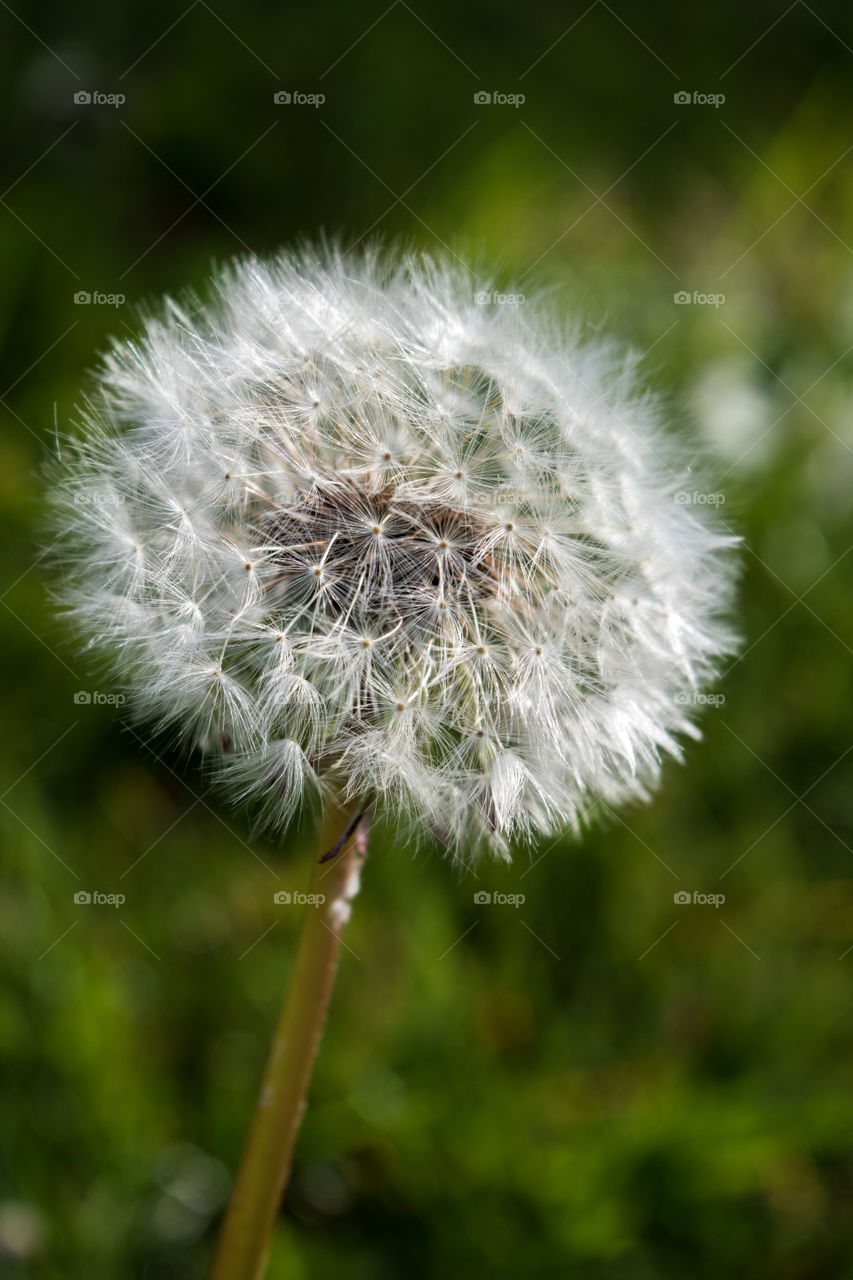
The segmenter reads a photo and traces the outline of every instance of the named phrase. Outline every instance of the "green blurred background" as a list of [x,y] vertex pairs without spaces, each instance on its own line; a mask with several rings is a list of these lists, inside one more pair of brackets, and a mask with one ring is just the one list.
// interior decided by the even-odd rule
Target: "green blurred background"
[[[3,80],[0,329],[2,376],[0,640],[5,658],[0,745],[2,1061],[0,1271],[53,1280],[202,1277],[295,946],[299,909],[275,906],[274,891],[305,887],[307,844],[254,842],[242,817],[224,809],[196,767],[137,739],[110,707],[73,699],[98,687],[45,600],[52,554],[38,550],[42,462],[55,424],[67,426],[83,375],[111,333],[132,333],[138,308],[164,291],[203,285],[211,264],[248,249],[263,253],[324,228],[354,245],[368,232],[498,260],[516,292],[547,283],[561,306],[635,347],[684,430],[699,430],[713,455],[720,516],[743,536],[742,657],[728,668],[683,768],[669,765],[656,801],[612,817],[577,846],[560,843],[465,877],[440,857],[375,843],[357,905],[270,1267],[270,1278],[470,1277],[851,1277],[853,903],[850,679],[853,306],[853,16],[845,3],[658,5],[644,12],[595,0],[562,5],[263,3],[20,5],[1,6]],[[120,908],[74,903],[78,890],[126,895]],[[526,895],[522,907],[474,904],[479,890]],[[725,893],[724,905],[676,904],[675,892]],[[321,105],[275,103],[278,92],[325,95]],[[74,102],[79,93],[124,94],[123,104]],[[126,298],[79,304],[78,292]]]

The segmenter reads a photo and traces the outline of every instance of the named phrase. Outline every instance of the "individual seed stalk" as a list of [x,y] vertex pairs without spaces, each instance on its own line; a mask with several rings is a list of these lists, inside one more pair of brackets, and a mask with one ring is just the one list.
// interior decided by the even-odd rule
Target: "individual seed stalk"
[[273,1229],[291,1166],[293,1152],[337,968],[343,929],[349,917],[351,901],[358,891],[360,868],[366,852],[366,827],[351,810],[335,808],[323,825],[308,892],[324,899],[306,907],[297,953],[265,1070],[256,1107],[210,1271],[210,1280],[258,1280],[263,1274]]

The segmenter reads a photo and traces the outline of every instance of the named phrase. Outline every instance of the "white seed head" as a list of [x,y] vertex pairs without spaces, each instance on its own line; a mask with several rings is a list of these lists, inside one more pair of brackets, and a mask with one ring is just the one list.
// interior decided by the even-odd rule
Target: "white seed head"
[[731,544],[700,506],[675,501],[690,469],[658,422],[659,410],[609,348],[568,337],[543,307],[480,306],[468,275],[448,264],[369,252],[356,259],[329,248],[240,263],[219,274],[208,305],[168,303],[137,340],[114,345],[83,411],[83,432],[65,449],[56,474],[56,523],[65,540],[66,602],[126,688],[138,713],[206,750],[238,798],[259,800],[273,825],[286,824],[310,794],[336,793],[441,836],[460,858],[488,845],[504,855],[512,839],[577,826],[598,798],[612,804],[649,794],[665,753],[680,754],[676,733],[691,732],[690,706],[734,641],[722,620],[732,592]]

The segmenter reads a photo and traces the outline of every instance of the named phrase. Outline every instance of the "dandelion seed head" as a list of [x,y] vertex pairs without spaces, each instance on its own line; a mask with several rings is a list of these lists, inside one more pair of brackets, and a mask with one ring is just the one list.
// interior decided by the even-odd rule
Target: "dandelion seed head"
[[373,804],[414,830],[436,830],[460,858],[487,847],[504,856],[514,840],[579,826],[598,798],[612,804],[650,794],[666,754],[678,755],[696,695],[735,644],[724,620],[731,599],[733,542],[703,509],[673,501],[690,468],[658,420],[661,412],[607,347],[569,337],[546,309],[479,306],[468,273],[443,262],[366,252],[356,259],[332,248],[238,263],[217,275],[209,303],[167,304],[135,341],[114,344],[55,477],[55,520],[64,545],[65,599],[83,630],[105,654],[139,714],[204,750],[237,799],[258,801],[272,827],[283,827],[313,794]]

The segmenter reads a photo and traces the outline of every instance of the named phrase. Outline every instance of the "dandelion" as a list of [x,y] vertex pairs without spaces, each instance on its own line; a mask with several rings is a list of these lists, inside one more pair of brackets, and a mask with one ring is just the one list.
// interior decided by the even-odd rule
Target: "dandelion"
[[358,262],[307,253],[264,264],[252,259],[220,275],[212,306],[167,306],[137,341],[117,344],[106,358],[85,414],[86,436],[70,450],[60,489],[70,572],[66,597],[84,630],[106,654],[137,712],[202,748],[238,800],[255,800],[275,827],[284,826],[309,798],[338,797],[363,809],[370,802],[415,833],[438,832],[458,858],[489,848],[504,857],[512,842],[578,826],[598,798],[612,805],[650,792],[665,753],[679,754],[678,733],[690,733],[689,706],[732,640],[719,618],[729,596],[728,537],[710,525],[702,508],[675,502],[689,471],[658,424],[659,406],[636,393],[610,351],[569,339],[548,319],[519,308],[478,306],[467,276],[446,266],[367,255]]
[[[64,449],[57,471],[57,521],[65,546],[65,601],[93,646],[107,658],[135,713],[204,752],[218,782],[239,802],[251,803],[272,829],[282,829],[310,803],[323,808],[338,881],[325,931],[338,937],[349,910],[367,809],[416,838],[432,835],[461,861],[488,851],[506,859],[515,844],[581,826],[598,801],[610,806],[651,794],[666,755],[678,756],[699,694],[735,642],[724,621],[732,585],[731,537],[715,525],[706,505],[683,502],[692,469],[662,424],[660,404],[637,388],[631,366],[607,345],[582,343],[541,306],[482,306],[467,272],[442,261],[309,249],[264,263],[250,258],[218,274],[211,302],[168,303],[136,341],[117,343],[104,360],[83,413],[83,432]],[[236,1215],[245,1226],[271,1156],[264,1139],[251,1139],[235,1195],[248,1187]],[[298,957],[293,982],[312,989],[320,1025],[325,1001],[311,966],[324,960],[320,933]],[[298,1096],[275,1114],[292,1147]],[[232,1253],[217,1279],[260,1273]],[[275,1100],[281,1077],[280,1061],[264,1087]],[[282,1034],[292,1039],[306,996]]]

